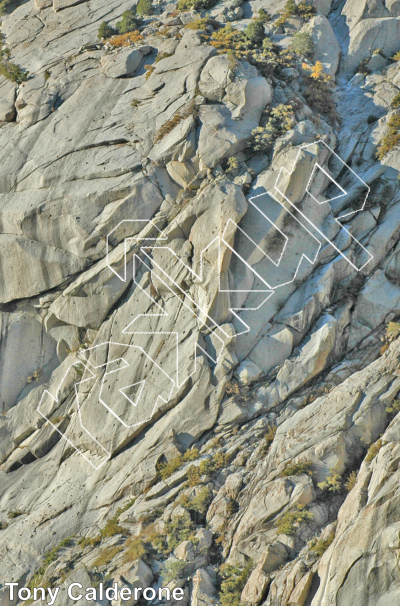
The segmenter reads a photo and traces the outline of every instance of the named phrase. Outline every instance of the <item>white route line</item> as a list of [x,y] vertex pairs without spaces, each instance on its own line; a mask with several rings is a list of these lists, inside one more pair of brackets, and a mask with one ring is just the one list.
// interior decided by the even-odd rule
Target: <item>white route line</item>
[[[143,246],[139,249],[154,268],[149,267],[137,255],[133,255],[133,280],[135,285],[149,298],[160,313],[140,313],[123,329],[122,334],[154,335],[167,335],[176,337],[176,381],[170,376],[139,346],[109,342],[102,343],[86,350],[87,356],[97,348],[106,345],[120,345],[140,350],[172,383],[168,397],[158,396],[148,419],[132,425],[127,425],[103,399],[102,392],[106,377],[113,373],[128,367],[129,363],[122,357],[96,366],[87,359],[84,367],[92,376],[74,385],[80,423],[82,428],[108,456],[100,465],[93,464],[84,453],[71,442],[47,417],[41,409],[44,398],[48,396],[58,403],[58,395],[68,372],[79,363],[71,364],[60,384],[54,397],[45,389],[37,410],[69,444],[87,460],[97,470],[111,457],[111,453],[106,450],[83,425],[79,397],[79,386],[97,377],[88,366],[96,369],[121,360],[126,365],[103,374],[99,400],[125,428],[129,429],[150,421],[154,414],[160,398],[165,404],[169,401],[175,387],[180,388],[197,369],[196,349],[200,349],[208,358],[217,363],[225,345],[232,337],[207,314],[192,297],[180,287],[150,255],[149,251],[156,249],[168,250],[178,264],[185,268],[201,283],[203,282],[203,267],[206,263],[203,256],[211,246],[218,246],[218,277],[219,293],[244,293],[257,292],[266,294],[265,299],[256,307],[229,308],[229,310],[245,328],[242,332],[236,333],[235,337],[247,333],[251,330],[249,326],[238,314],[243,311],[256,311],[274,294],[275,290],[292,283],[296,278],[303,259],[314,265],[322,248],[322,243],[311,232],[276,196],[273,192],[269,191],[250,198],[249,202],[284,238],[285,242],[278,261],[274,261],[245,231],[230,219],[226,223],[222,237],[218,236],[200,252],[199,273],[184,263],[169,246]],[[359,272],[374,258],[366,249],[340,222],[344,218],[363,210],[370,191],[369,186],[322,140],[300,147],[291,171],[281,166],[276,180],[275,189],[297,213],[355,269]],[[368,190],[361,208],[339,216],[335,220],[349,235],[367,254],[369,258],[361,268],[356,267],[344,254],[279,188],[279,181],[284,176],[293,174],[302,151],[317,144],[325,146]],[[220,343],[221,349],[215,358],[195,341],[194,348],[194,370],[190,375],[180,380],[179,373],[179,333],[175,331],[168,332],[158,331],[143,332],[129,330],[138,319],[144,317],[168,317],[168,313],[142,288],[136,279],[138,262],[169,290],[174,296],[178,296],[165,279],[172,283],[183,297],[180,301]],[[256,204],[257,199],[267,194],[284,208],[318,245],[317,251],[313,256],[303,253],[297,265],[292,279],[273,287],[237,252],[229,242],[230,237],[238,231],[257,249],[278,268],[287,250],[289,239],[283,232]],[[127,282],[127,266],[128,242],[169,240],[167,236],[151,220],[139,219],[123,219],[107,236],[106,248],[107,256],[107,264],[110,270],[123,281]],[[237,290],[223,289],[221,283],[221,242],[259,279],[264,288]],[[320,164],[316,161],[305,190],[318,205],[330,202],[348,194]],[[157,238],[139,234],[124,239],[124,268],[122,277],[112,266],[110,244],[110,237],[125,223],[138,223],[156,230]],[[319,168],[339,190],[340,194],[328,200],[318,201],[311,193],[311,184]],[[146,379],[119,389],[120,393],[134,406],[138,405]],[[133,402],[124,392],[127,388],[141,384]]]

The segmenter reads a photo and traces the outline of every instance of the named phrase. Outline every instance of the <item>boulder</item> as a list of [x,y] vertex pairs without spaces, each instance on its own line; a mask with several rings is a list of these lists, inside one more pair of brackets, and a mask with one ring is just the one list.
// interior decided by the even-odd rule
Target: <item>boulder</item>
[[239,380],[242,384],[246,385],[258,379],[261,375],[262,371],[255,363],[250,360],[244,360],[235,371],[235,375]]
[[275,385],[271,388],[271,398],[276,390],[279,400],[282,401],[297,389],[316,376],[324,369],[335,344],[336,330],[337,321],[334,317],[329,315],[324,317],[316,324],[316,328],[306,340],[297,358],[287,360],[278,374]]
[[183,188],[187,187],[194,178],[196,174],[192,166],[187,162],[181,162],[172,160],[166,166],[167,171],[171,178]]
[[361,21],[351,29],[349,45],[347,53],[343,58],[340,74],[349,78],[356,72],[358,67],[365,59],[369,59],[372,55],[373,51],[379,49],[382,54],[386,57],[390,57],[397,52],[399,47],[400,27],[400,20],[393,17],[387,17],[383,18],[372,18]]
[[323,63],[325,73],[334,78],[338,67],[341,51],[340,46],[333,29],[328,19],[321,14],[319,14],[312,18],[310,22],[303,29],[303,31],[308,31],[310,34],[315,46],[315,57]]
[[228,58],[224,55],[221,55],[210,58],[202,71],[199,83],[199,88],[202,95],[207,99],[213,101],[222,101],[225,94],[225,90],[234,78],[234,73],[230,66]]
[[261,570],[257,567],[251,574],[244,587],[241,594],[241,602],[247,604],[251,604],[256,606],[264,600],[267,592],[270,581],[269,577]]
[[214,583],[207,571],[203,569],[198,569],[193,577],[193,585],[190,606],[201,606],[214,604],[218,603],[218,599]]
[[129,48],[110,54],[104,55],[101,60],[100,71],[108,77],[111,78],[115,78],[132,77],[141,63],[144,55],[142,51],[137,49],[133,50]]
[[275,542],[275,543],[268,545],[266,549],[262,554],[259,562],[257,566],[260,570],[262,570],[265,574],[269,574],[275,571],[283,565],[287,561],[288,557],[288,552],[286,547],[280,542]]
[[272,86],[262,77],[257,75],[256,70],[242,61],[240,70],[236,72],[234,81],[228,84],[222,105],[201,105],[199,114],[201,126],[198,148],[198,155],[204,167],[212,168],[223,159],[234,155],[244,149],[253,129],[257,127],[263,110],[272,98]]
[[367,69],[371,71],[372,72],[379,71],[381,70],[388,65],[389,61],[385,56],[384,58],[381,54],[377,53],[377,54],[373,55],[366,65]]

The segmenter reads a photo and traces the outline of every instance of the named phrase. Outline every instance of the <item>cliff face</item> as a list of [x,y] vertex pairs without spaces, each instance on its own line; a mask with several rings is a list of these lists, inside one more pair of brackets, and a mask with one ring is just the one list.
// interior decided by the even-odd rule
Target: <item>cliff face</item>
[[133,14],[131,1],[29,0],[3,3],[0,86],[0,605],[10,606],[5,582],[61,588],[56,604],[70,604],[65,587],[76,581],[87,587],[110,581],[126,587],[182,587],[185,605],[244,603],[269,606],[387,606],[400,598],[398,489],[399,427],[400,288],[399,97],[400,3],[396,0],[277,2],[270,0],[162,3]]

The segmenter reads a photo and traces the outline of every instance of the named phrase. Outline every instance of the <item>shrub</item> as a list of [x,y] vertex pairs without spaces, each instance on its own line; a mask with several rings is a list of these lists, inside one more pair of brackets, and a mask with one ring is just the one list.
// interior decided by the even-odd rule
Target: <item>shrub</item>
[[264,437],[264,443],[262,449],[262,454],[266,454],[268,451],[274,439],[277,430],[277,426],[269,425],[266,433]]
[[261,21],[264,23],[270,22],[272,18],[271,14],[263,8],[260,8],[258,12],[257,20]]
[[400,410],[400,401],[398,398],[396,401],[395,399],[391,406],[386,407],[385,410],[389,415],[395,416]]
[[101,539],[102,538],[104,538],[114,536],[118,534],[124,534],[125,532],[123,528],[119,525],[117,520],[119,518],[116,514],[115,516],[107,521],[104,527],[100,532]]
[[252,131],[252,137],[249,143],[249,147],[253,150],[266,152],[270,150],[273,144],[277,138],[289,130],[294,126],[295,122],[293,114],[293,108],[291,104],[280,104],[271,110],[267,110],[268,121],[264,127],[260,126]]
[[116,35],[109,39],[109,43],[114,47],[120,47],[129,46],[133,44],[137,44],[143,40],[143,37],[138,30],[122,35]]
[[276,22],[276,26],[280,26],[285,24],[286,20],[292,16],[296,15],[301,17],[306,20],[310,19],[315,15],[316,11],[314,7],[308,5],[304,2],[302,2],[297,6],[294,0],[287,0],[286,4],[284,8]]
[[382,446],[382,441],[380,438],[379,440],[371,445],[368,450],[365,460],[368,462],[372,461],[375,458],[379,451]]
[[182,514],[181,516],[176,516],[171,522],[166,525],[164,535],[167,545],[168,551],[171,552],[182,542],[186,540],[194,540],[195,526],[192,521]]
[[162,568],[162,572],[163,582],[165,586],[172,581],[181,579],[185,577],[185,570],[187,565],[184,561],[180,560],[167,560],[164,564]]
[[192,21],[185,25],[186,28],[194,30],[203,30],[206,26],[211,25],[214,23],[210,18],[206,17],[204,18],[199,18],[193,21]]
[[301,475],[303,474],[312,475],[311,469],[311,464],[307,461],[300,461],[300,462],[288,464],[285,468],[281,475],[284,477],[287,477]]
[[396,339],[400,334],[400,323],[396,322],[389,322],[389,323],[386,329],[386,339],[391,342],[392,341]]
[[245,568],[242,568],[228,564],[224,564],[220,566],[218,574],[220,582],[220,592],[219,594],[221,606],[240,606],[240,599],[242,591],[250,575],[253,564],[250,561]]
[[0,60],[0,75],[15,83],[19,85],[20,84],[28,79],[29,72],[21,68],[15,64],[7,60]]
[[105,22],[107,21],[103,21],[100,26],[98,32],[98,39],[100,40],[109,38],[116,34],[116,30],[112,27]]
[[227,465],[229,461],[229,457],[221,451],[217,451],[213,457],[204,460],[200,462],[199,468],[202,475],[208,474],[216,472]]
[[146,548],[142,539],[138,537],[132,536],[127,541],[125,545],[124,554],[124,563],[132,562],[143,557],[146,552]]
[[303,69],[309,74],[304,76],[304,80],[307,87],[303,93],[307,102],[313,110],[324,115],[332,122],[339,122],[340,119],[337,113],[332,93],[332,84],[331,77],[325,73],[321,62],[317,61],[314,66],[309,66],[303,62]]
[[399,91],[394,97],[391,102],[391,107],[394,109],[398,109],[400,106],[400,93]]
[[313,519],[313,514],[305,509],[305,507],[299,504],[295,510],[286,512],[282,517],[276,524],[279,533],[289,535],[294,535],[301,524]]
[[94,561],[92,565],[97,568],[108,565],[114,558],[115,556],[123,550],[123,548],[120,544],[116,546],[112,546],[104,548]]
[[325,539],[313,540],[309,545],[313,552],[319,557],[321,557],[332,543],[335,537],[335,532],[333,529]]
[[137,5],[137,14],[140,15],[152,15],[154,11],[153,5],[152,4],[152,0],[139,0],[138,4]]
[[172,131],[174,127],[182,121],[187,118],[191,115],[196,116],[196,108],[193,100],[178,111],[173,117],[166,121],[156,134],[154,139],[154,143],[161,141],[165,135]]
[[200,471],[198,466],[196,466],[192,465],[188,470],[188,483],[190,487],[192,487],[196,486],[200,483],[201,475]]
[[298,56],[303,57],[307,57],[311,59],[314,55],[315,49],[314,43],[310,34],[306,32],[299,32],[294,35],[292,43],[291,48]]
[[[119,35],[123,35],[131,32],[137,29],[140,24],[140,20],[136,16],[136,9],[131,9],[126,11],[122,15],[121,21],[116,23],[116,30]],[[140,4],[142,0],[138,3]],[[139,4],[138,7],[139,10]]]
[[400,51],[398,51],[392,58],[392,60],[398,62],[396,61],[400,61]]
[[14,519],[24,514],[23,513],[23,512],[17,509],[13,509],[7,513],[7,517],[10,519]]
[[78,544],[84,549],[87,547],[95,547],[101,543],[101,539],[100,535],[96,535],[98,536],[96,536],[92,538],[81,537],[83,538],[79,539]]
[[353,489],[357,480],[357,475],[356,471],[352,471],[349,475],[344,485],[348,493],[349,492]]
[[376,156],[379,161],[382,161],[385,156],[396,147],[400,144],[400,115],[394,114],[389,119],[388,123],[388,127],[377,149]]
[[238,58],[247,58],[247,52],[252,48],[252,44],[246,33],[233,28],[229,22],[226,26],[213,33],[210,39],[210,45],[215,47],[220,52],[224,53],[230,50],[234,51],[237,54]]
[[165,52],[158,54],[156,58],[154,63],[157,63],[164,59],[169,57],[172,56],[173,53]]
[[237,171],[239,167],[239,163],[237,158],[233,156],[228,158],[226,172],[229,173]]
[[250,41],[255,44],[259,44],[262,42],[266,35],[265,36],[264,26],[262,21],[256,19],[251,21],[248,25],[246,29],[246,34]]
[[202,9],[206,10],[212,8],[219,0],[179,0],[177,7],[180,11],[190,10],[193,9],[198,11]]
[[181,505],[187,509],[191,512],[199,513],[203,515],[206,513],[211,502],[213,497],[211,492],[208,487],[203,487],[195,497],[189,498],[184,494],[180,500]]
[[321,490],[335,493],[340,491],[342,487],[342,479],[339,473],[334,469],[330,469],[330,475],[327,476],[326,480],[317,484],[317,485]]
[[228,501],[226,507],[226,514],[228,518],[230,518],[238,512],[240,507],[238,502],[234,499],[230,497],[229,496]]
[[157,470],[163,480],[167,479],[170,476],[187,462],[191,462],[197,459],[199,455],[199,449],[193,448],[188,450],[182,455],[180,454],[175,457],[169,462],[165,463],[161,463],[157,465]]
[[308,20],[309,20],[316,14],[316,10],[314,6],[310,6],[305,3],[306,2],[301,2],[297,7],[297,14],[307,21]]

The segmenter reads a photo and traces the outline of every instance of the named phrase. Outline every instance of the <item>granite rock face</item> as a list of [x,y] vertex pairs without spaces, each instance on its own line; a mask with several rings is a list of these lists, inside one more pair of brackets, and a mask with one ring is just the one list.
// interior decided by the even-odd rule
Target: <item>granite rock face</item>
[[[61,587],[56,606],[69,606],[67,587],[73,581],[88,587],[105,579],[128,589],[149,586],[182,589],[184,606],[227,604],[229,584],[234,583],[235,599],[259,606],[387,606],[400,596],[397,470],[398,466],[400,366],[400,205],[398,127],[400,3],[396,0],[309,1],[302,3],[221,0],[208,9],[184,10],[172,3],[154,3],[154,14],[141,18],[137,31],[100,41],[97,30],[103,21],[115,28],[133,4],[122,0],[28,0],[8,6],[1,18],[2,45],[0,87],[0,606],[12,606],[4,582]],[[251,27],[261,7],[271,15],[264,17],[264,41],[251,38]]]

